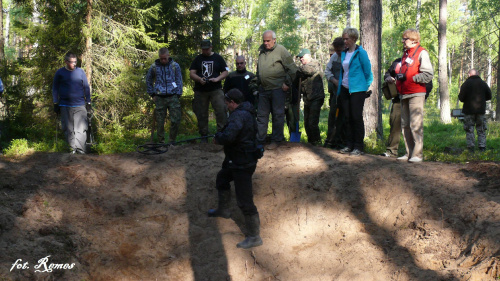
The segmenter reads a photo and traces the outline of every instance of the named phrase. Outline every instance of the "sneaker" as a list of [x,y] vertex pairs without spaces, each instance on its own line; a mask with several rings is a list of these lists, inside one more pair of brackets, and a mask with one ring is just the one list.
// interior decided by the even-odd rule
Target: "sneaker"
[[352,156],[359,156],[364,154],[364,152],[358,149],[355,149],[351,151],[350,154]]
[[381,154],[380,155],[380,156],[387,157],[395,157],[397,156],[389,152],[385,152]]
[[272,150],[277,148],[278,147],[278,143],[276,142],[272,142],[264,148],[267,150]]
[[339,151],[341,154],[345,154],[349,153],[353,151],[352,149],[348,147],[345,147]]
[[422,158],[420,158],[415,156],[411,158],[407,161],[413,163],[418,163],[423,161]]
[[403,155],[405,156],[398,157],[397,160],[403,161],[407,161],[408,160],[408,156],[407,155]]

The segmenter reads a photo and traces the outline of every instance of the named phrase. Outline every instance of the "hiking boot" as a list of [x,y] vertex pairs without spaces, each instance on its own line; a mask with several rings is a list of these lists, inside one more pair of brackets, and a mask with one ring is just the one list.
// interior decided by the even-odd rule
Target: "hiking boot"
[[246,249],[259,246],[263,244],[263,242],[260,236],[256,236],[252,237],[253,236],[247,236],[243,241],[237,244],[237,248],[241,248]]
[[345,147],[339,151],[341,154],[347,154],[353,151],[352,149],[348,147]]
[[229,205],[231,197],[231,191],[229,190],[218,190],[218,208],[216,209],[210,209],[208,212],[208,216],[211,217],[215,217],[230,218],[231,214],[231,212],[229,208]]
[[405,156],[398,157],[397,160],[402,161],[408,161],[408,155],[403,155]]
[[245,240],[237,244],[237,248],[241,248],[246,249],[259,246],[263,244],[263,242],[260,236],[260,223],[259,214],[249,216],[245,216],[245,221],[247,230],[247,234]]
[[364,152],[358,149],[355,149],[351,151],[350,154],[352,156],[359,156],[364,154]]
[[386,157],[390,157],[388,158],[392,157],[396,157],[396,155],[389,152],[385,152],[381,154],[379,155],[381,156]]
[[413,163],[418,163],[423,161],[423,159],[415,156],[411,158],[407,161]]
[[276,142],[272,142],[264,148],[266,148],[266,150],[273,150],[275,149],[280,145]]

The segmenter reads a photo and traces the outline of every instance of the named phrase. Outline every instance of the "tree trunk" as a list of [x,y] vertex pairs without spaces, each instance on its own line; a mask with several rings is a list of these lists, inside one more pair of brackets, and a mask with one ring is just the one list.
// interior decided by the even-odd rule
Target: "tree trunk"
[[440,97],[440,113],[441,121],[446,124],[451,123],[450,106],[450,102],[448,89],[447,56],[446,26],[447,22],[447,0],[440,0],[439,3],[440,6],[439,11],[439,16],[438,39],[439,43],[438,60],[439,69],[438,78]]
[[10,15],[9,10],[10,12],[11,3],[9,3],[7,9],[5,22],[4,45],[8,47],[10,46],[10,34],[9,36],[10,28]]
[[489,54],[488,61],[488,65],[487,80],[486,82],[489,88],[490,87],[491,89],[492,72],[492,59],[490,55]]
[[85,70],[87,78],[91,91],[92,91],[92,40],[91,23],[93,4],[93,0],[87,0],[86,24],[87,31],[85,37],[86,35],[86,38],[85,51],[83,56],[85,68]]
[[3,63],[5,57],[4,52],[4,45],[5,39],[4,41],[3,23],[3,1],[0,1],[0,59]]
[[470,65],[470,69],[474,69],[474,39],[472,39],[471,42],[471,56]]
[[[496,105],[496,115],[495,119],[496,121],[500,121],[500,87],[497,86],[497,90]],[[497,84],[499,80],[500,82],[500,60],[497,60]],[[499,41],[498,51],[498,55],[500,55],[500,31],[499,33],[499,38],[498,43]]]
[[[346,27],[351,27],[351,0],[347,0],[347,8],[346,23]],[[361,1],[363,0],[359,0]]]
[[221,47],[220,44],[220,40],[221,20],[220,16],[221,12],[221,0],[214,0],[213,3],[213,8],[212,29],[212,41],[213,51],[215,52],[219,52]]
[[382,20],[382,4],[381,0],[359,0],[360,18],[360,34],[361,39],[360,43],[367,52],[372,65],[373,82],[370,88],[374,93],[366,100],[363,115],[365,126],[365,135],[369,136],[376,130],[378,139],[383,139],[382,112],[381,108],[382,102],[380,78],[381,68],[381,42]]
[[421,12],[421,0],[417,0],[417,4],[416,19],[416,30],[419,31],[420,22]]

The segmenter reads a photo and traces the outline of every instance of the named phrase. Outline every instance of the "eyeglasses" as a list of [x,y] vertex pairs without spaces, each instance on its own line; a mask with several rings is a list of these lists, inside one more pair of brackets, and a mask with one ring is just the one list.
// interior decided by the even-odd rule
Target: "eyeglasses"
[[403,43],[404,42],[410,39],[411,38],[402,38]]
[[66,61],[70,64],[77,64],[77,61]]

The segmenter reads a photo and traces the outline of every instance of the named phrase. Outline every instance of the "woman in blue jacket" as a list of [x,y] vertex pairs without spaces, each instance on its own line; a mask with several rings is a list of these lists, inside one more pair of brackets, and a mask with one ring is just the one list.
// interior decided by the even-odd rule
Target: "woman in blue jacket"
[[344,29],[342,37],[347,48],[342,52],[341,57],[342,68],[341,69],[337,94],[339,97],[339,102],[344,115],[347,135],[347,146],[339,151],[341,153],[356,156],[363,154],[364,146],[363,140],[365,134],[363,116],[363,109],[367,91],[373,80],[371,68],[371,64],[366,51],[360,46],[356,45],[359,35],[358,31],[354,28],[349,27]]

